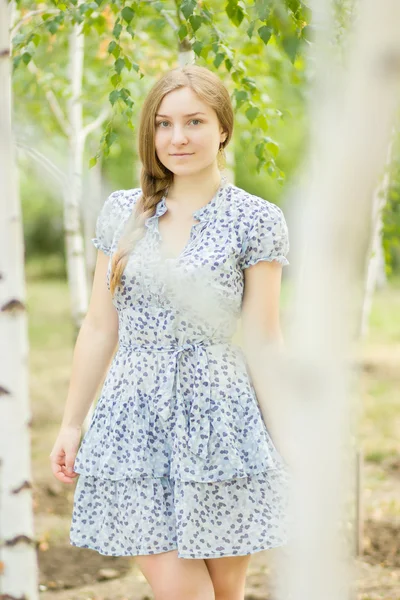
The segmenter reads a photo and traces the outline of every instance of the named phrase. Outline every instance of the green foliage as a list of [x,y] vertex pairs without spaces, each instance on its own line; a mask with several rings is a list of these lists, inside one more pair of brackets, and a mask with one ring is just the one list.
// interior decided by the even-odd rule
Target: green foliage
[[20,183],[21,191],[21,198],[23,218],[23,225],[25,245],[25,257],[28,260],[34,257],[41,257],[49,255],[58,255],[64,257],[63,211],[62,203],[50,192],[46,192],[39,181],[34,179],[29,170],[24,169]]
[[[108,75],[109,87],[107,96],[114,112],[104,127],[97,153],[89,162],[92,167],[101,155],[108,156],[111,144],[117,139],[112,133],[114,118],[117,114],[121,114],[130,129],[134,129],[133,121],[135,100],[132,95],[132,89],[145,76],[141,63],[131,60],[140,53],[138,44],[132,45],[139,31],[154,31],[157,37],[154,41],[167,50],[172,60],[176,51],[170,52],[176,42],[192,47],[196,56],[208,66],[220,72],[223,68],[227,70],[234,85],[231,96],[236,102],[235,110],[242,112],[256,132],[265,135],[269,126],[269,114],[251,71],[251,65],[257,56],[263,56],[263,47],[273,45],[289,57],[294,69],[302,68],[301,63],[297,64],[302,43],[307,43],[307,36],[302,35],[303,28],[308,26],[312,15],[301,0],[257,0],[251,5],[241,0],[227,0],[223,6],[224,12],[218,9],[219,1],[171,0],[161,2],[133,1],[118,0],[111,3],[100,0],[89,2],[61,2],[57,0],[49,0],[45,9],[33,19],[36,25],[22,28],[13,39],[13,58],[15,71],[22,64],[26,65],[35,57],[38,47],[57,43],[51,38],[67,32],[73,25],[82,25],[82,31],[87,37],[96,38],[99,44],[106,38],[108,59],[103,59],[103,73]],[[267,168],[270,173],[276,156],[270,155],[269,145],[254,145],[253,149],[258,159],[257,169]],[[176,23],[176,34],[169,25],[171,21]],[[283,64],[284,60],[280,55],[279,63]],[[144,59],[144,69],[148,68]],[[243,41],[246,47],[243,53]]]
[[393,155],[390,173],[390,182],[387,201],[383,210],[383,245],[385,256],[385,262],[388,275],[390,275],[394,272],[400,272],[400,165],[400,145],[399,132],[397,134],[393,149]]

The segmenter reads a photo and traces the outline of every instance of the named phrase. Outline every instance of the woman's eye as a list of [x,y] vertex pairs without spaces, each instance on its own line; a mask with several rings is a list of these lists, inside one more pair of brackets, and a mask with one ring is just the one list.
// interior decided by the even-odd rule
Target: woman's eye
[[[169,124],[169,122],[167,121],[160,121],[156,123],[156,126],[159,127],[163,124]],[[189,122],[193,122],[202,123],[203,121],[199,119],[193,119]],[[163,126],[162,128],[164,128]]]

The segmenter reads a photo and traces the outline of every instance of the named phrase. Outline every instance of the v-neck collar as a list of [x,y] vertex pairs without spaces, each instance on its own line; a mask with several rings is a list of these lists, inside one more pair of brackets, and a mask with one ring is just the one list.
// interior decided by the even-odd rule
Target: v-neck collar
[[[220,185],[213,197],[209,202],[192,213],[192,216],[199,221],[206,221],[212,218],[214,210],[218,207],[224,195],[225,191],[229,184],[227,178],[222,174]],[[154,222],[168,210],[167,208],[166,201],[168,190],[162,197],[157,204],[155,214],[145,220],[146,227],[147,226]]]

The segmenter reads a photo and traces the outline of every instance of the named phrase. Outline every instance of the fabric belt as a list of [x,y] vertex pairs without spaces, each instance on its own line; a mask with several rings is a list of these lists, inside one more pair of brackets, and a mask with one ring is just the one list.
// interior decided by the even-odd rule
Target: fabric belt
[[171,355],[165,366],[158,374],[160,383],[158,391],[152,400],[154,408],[161,419],[166,422],[171,417],[177,397],[182,397],[182,405],[184,405],[184,400],[182,396],[179,367],[179,355],[183,352],[196,352],[196,361],[194,381],[190,384],[192,396],[189,411],[189,417],[187,421],[183,415],[178,416],[176,424],[179,436],[186,445],[199,457],[206,460],[209,454],[211,395],[211,385],[207,351],[206,347],[214,345],[226,345],[227,341],[217,342],[208,340],[198,342],[161,346],[149,344],[141,345],[121,343],[121,345],[133,351],[170,353]]

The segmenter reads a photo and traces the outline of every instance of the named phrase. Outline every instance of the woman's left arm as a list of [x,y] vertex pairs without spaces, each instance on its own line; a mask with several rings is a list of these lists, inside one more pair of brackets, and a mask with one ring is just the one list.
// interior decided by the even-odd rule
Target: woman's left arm
[[241,314],[241,322],[243,349],[251,378],[266,427],[277,447],[281,446],[284,456],[287,445],[283,438],[284,425],[281,421],[284,411],[279,410],[283,407],[271,404],[280,402],[280,398],[271,398],[271,388],[268,384],[268,361],[284,350],[284,343],[280,323],[280,297],[282,273],[282,264],[275,260],[269,261],[262,260],[243,270],[244,276],[244,290]]

